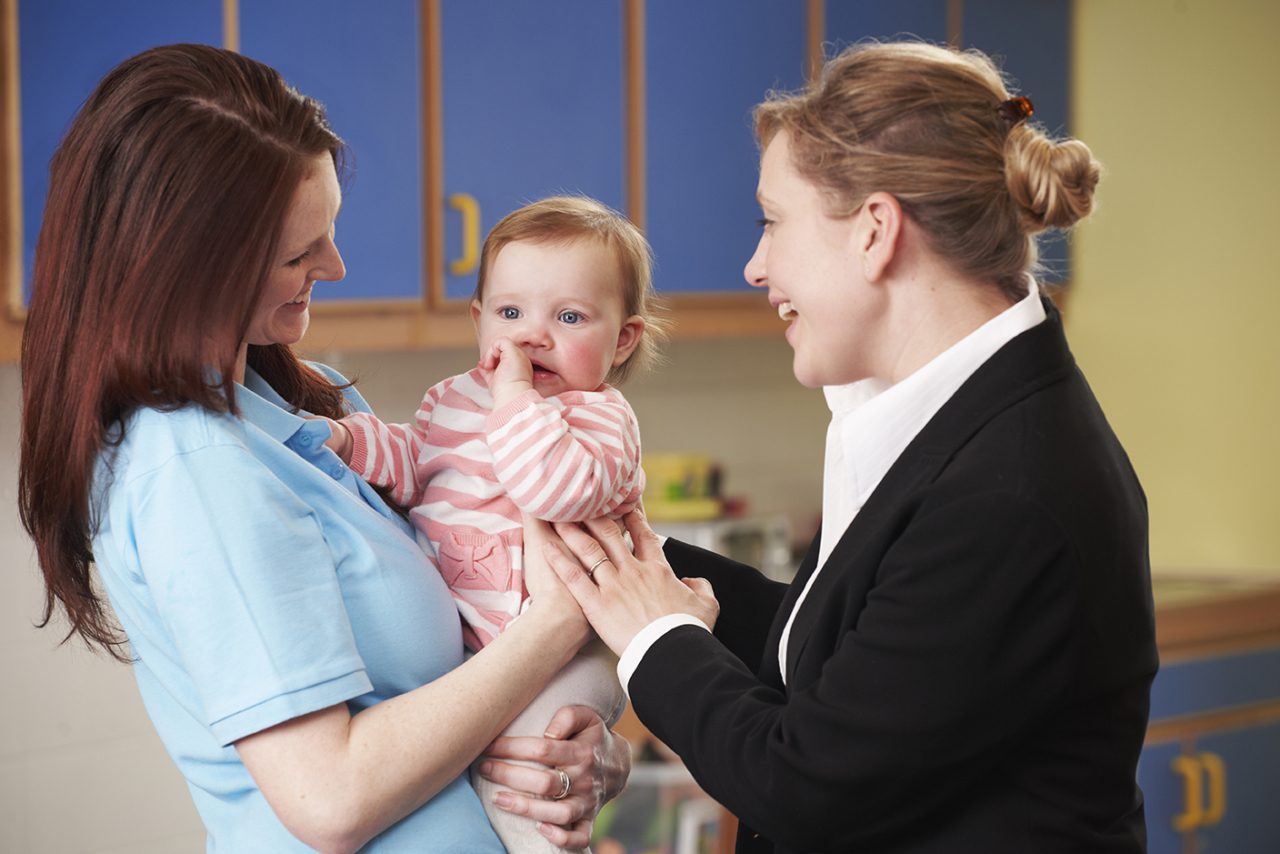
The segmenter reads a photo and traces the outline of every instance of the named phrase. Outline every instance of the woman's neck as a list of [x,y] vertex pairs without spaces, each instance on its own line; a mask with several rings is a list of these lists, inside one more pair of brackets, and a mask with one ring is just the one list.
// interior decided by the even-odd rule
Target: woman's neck
[[1011,302],[993,285],[964,279],[940,264],[919,264],[907,275],[895,282],[888,322],[887,348],[882,377],[892,384],[906,378],[1011,306]]

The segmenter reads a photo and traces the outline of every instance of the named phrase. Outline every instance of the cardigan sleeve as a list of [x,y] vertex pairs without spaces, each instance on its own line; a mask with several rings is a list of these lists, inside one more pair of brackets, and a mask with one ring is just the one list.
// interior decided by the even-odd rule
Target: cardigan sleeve
[[569,392],[549,399],[531,390],[489,414],[486,425],[486,440],[492,453],[494,473],[520,511],[547,521],[580,521],[607,515],[622,515],[638,504],[645,484],[640,461],[640,443],[637,418],[621,394],[606,386],[602,392]]
[[413,507],[420,504],[426,484],[418,477],[419,463],[428,445],[428,435],[434,411],[446,384],[441,383],[428,390],[410,423],[394,424],[382,422],[371,412],[356,412],[341,419],[352,435],[351,468],[368,482],[376,486],[389,489],[392,500],[401,507]]

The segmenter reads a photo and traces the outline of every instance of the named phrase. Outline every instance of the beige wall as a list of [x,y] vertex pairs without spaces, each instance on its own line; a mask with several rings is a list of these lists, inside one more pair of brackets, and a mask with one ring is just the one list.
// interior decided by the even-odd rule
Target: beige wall
[[[1078,235],[1076,288],[1069,301],[1068,327],[1076,352],[1144,480],[1151,500],[1153,561],[1160,566],[1280,571],[1280,526],[1273,521],[1280,464],[1275,425],[1280,418],[1280,338],[1273,329],[1280,308],[1269,262],[1280,176],[1275,160],[1280,59],[1270,43],[1280,28],[1280,8],[1265,0],[1078,0],[1076,126],[1109,167],[1097,218]],[[31,628],[41,602],[38,580],[16,518],[17,369],[0,368],[0,523],[0,659],[7,699],[0,707],[0,852],[147,854],[202,851],[204,842],[187,794],[144,717],[128,669],[56,644],[57,633]],[[626,389],[641,419],[646,449],[706,451],[727,463],[729,492],[747,494],[759,511],[787,510],[801,526],[817,511],[824,409],[820,397],[793,384],[786,344],[773,340],[680,343],[671,347],[668,367]],[[471,364],[469,350],[370,356],[321,354],[341,368],[356,372],[370,401],[388,418],[406,418],[426,383]]]
[[1280,30],[1280,5],[1270,0],[1080,0],[1077,4],[1075,108],[1077,130],[1107,166],[1097,216],[1077,235],[1077,286],[1069,304],[1068,329],[1074,349],[1143,480],[1150,501],[1153,565],[1164,567],[1206,567],[1263,572],[1280,572],[1280,501],[1276,498],[1280,477],[1280,292],[1275,263],[1280,179],[1276,139],[1280,139],[1280,53],[1274,46]]

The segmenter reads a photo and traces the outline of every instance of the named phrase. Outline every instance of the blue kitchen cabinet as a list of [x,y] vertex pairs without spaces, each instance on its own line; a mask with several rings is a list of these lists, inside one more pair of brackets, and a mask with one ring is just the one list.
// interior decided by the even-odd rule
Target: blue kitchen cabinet
[[24,306],[29,302],[31,270],[48,187],[48,169],[53,153],[77,112],[103,76],[119,62],[151,46],[174,42],[222,43],[222,3],[218,0],[206,0],[177,4],[164,0],[121,0],[109,3],[87,3],[82,0],[30,0],[17,4],[18,85],[21,114],[19,142],[21,169],[22,237],[20,251],[22,278],[15,303]]
[[[995,58],[1000,66],[1008,70],[1012,91],[1030,97],[1035,106],[1035,114],[1030,120],[1041,125],[1055,138],[1070,135],[1069,97],[1071,12],[1069,0],[965,0],[962,35],[964,45],[982,50]],[[1056,283],[1066,282],[1070,272],[1068,240],[1063,232],[1049,229],[1038,236],[1042,281]]]
[[824,4],[824,53],[828,58],[846,47],[863,41],[913,38],[935,43],[946,43],[949,39],[947,14],[948,0],[901,0],[888,4],[880,0],[827,0]]
[[[319,300],[420,300],[423,292],[422,139],[418,0],[387,0],[373,5],[342,0],[239,0],[238,10],[240,51],[276,67],[290,84],[324,103],[333,127],[351,146],[343,209],[338,225],[339,241],[352,276],[344,284],[317,288]],[[21,305],[28,301],[30,274],[47,186],[49,159],[77,109],[103,75],[122,60],[149,47],[178,41],[225,45],[224,2],[213,0],[176,4],[159,0],[95,3],[72,0],[44,0],[19,4],[18,23],[23,228]]]
[[[825,0],[825,51],[828,57],[844,47],[863,41],[913,37],[929,42],[962,44],[967,48],[977,48],[994,57],[1000,66],[1009,70],[1013,91],[1029,96],[1035,105],[1034,119],[1055,137],[1069,134],[1069,101],[1071,0],[962,0],[958,3],[941,0],[903,0],[891,4],[873,0]],[[1058,283],[1066,282],[1070,272],[1067,240],[1060,231],[1048,231],[1038,237],[1043,282]]]
[[[1280,809],[1276,808],[1276,792],[1280,790],[1280,589],[1268,585],[1226,593],[1210,582],[1202,595],[1156,611],[1162,666],[1153,686],[1151,716],[1146,745],[1140,759],[1138,781],[1145,794],[1149,854],[1275,854],[1280,851]],[[1162,584],[1156,586],[1159,605]]]
[[785,0],[649,0],[645,4],[645,148],[646,198],[644,224],[656,256],[655,285],[664,294],[748,292],[742,272],[758,241],[760,212],[755,199],[759,154],[753,130],[752,109],[769,89],[794,90],[803,86],[807,67],[805,6]]
[[349,274],[342,283],[319,283],[313,294],[321,301],[420,301],[425,291],[423,185],[423,95],[419,0],[380,0],[374,4],[346,0],[238,0],[240,51],[275,68],[298,90],[324,103],[331,125],[349,146],[343,185],[343,206],[336,225],[337,240]]
[[581,192],[625,212],[623,4],[618,0],[566,0],[532,3],[522,0],[441,0],[439,25],[443,179],[442,193],[430,201],[444,208],[444,299],[467,300],[475,288],[478,244],[499,218],[525,203],[552,194]]
[[[585,193],[637,218],[656,250],[655,283],[662,294],[681,298],[675,306],[682,333],[717,335],[776,330],[776,322],[741,278],[758,236],[755,188],[759,161],[750,112],[769,90],[801,89],[812,62],[810,9],[820,10],[828,51],[869,36],[885,38],[906,34],[944,42],[958,26],[965,42],[1009,57],[1047,126],[1066,128],[1067,0],[969,0],[959,4],[945,0],[830,0],[818,5],[779,0],[556,0],[552,2],[435,0],[199,0],[178,4],[155,0],[90,3],[79,0],[23,0],[18,5],[22,240],[16,248],[24,274],[10,301],[23,306],[47,185],[48,159],[80,102],[110,66],[146,47],[171,42],[236,43],[244,53],[272,64],[295,86],[325,103],[334,128],[352,148],[337,231],[349,271],[346,282],[318,287],[317,341],[341,347],[414,347],[470,340],[461,311],[474,288],[480,240],[502,215],[529,201],[555,192]],[[222,31],[227,10],[238,23],[232,35]]]

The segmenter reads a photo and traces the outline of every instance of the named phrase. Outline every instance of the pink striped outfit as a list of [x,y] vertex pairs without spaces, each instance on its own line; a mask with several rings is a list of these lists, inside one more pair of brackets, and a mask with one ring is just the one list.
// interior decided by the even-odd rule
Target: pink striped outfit
[[521,512],[549,521],[576,521],[626,513],[639,502],[644,485],[638,428],[632,409],[618,391],[606,385],[594,392],[573,391],[545,398],[532,390],[495,411],[486,373],[477,368],[437,384],[427,392],[411,424],[389,425],[361,412],[342,419],[354,438],[350,466],[372,484],[390,488],[392,500],[409,509],[425,552],[449,585],[464,621],[468,645],[475,650],[492,640],[523,608],[527,595],[524,584]]

